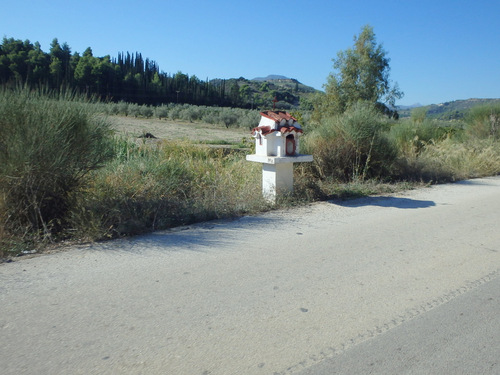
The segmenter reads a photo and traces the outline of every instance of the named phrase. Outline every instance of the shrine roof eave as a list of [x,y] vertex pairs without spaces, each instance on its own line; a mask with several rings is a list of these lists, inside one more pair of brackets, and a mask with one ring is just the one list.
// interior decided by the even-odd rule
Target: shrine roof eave
[[260,115],[264,117],[268,118],[279,123],[280,121],[285,120],[287,121],[291,119],[295,121],[297,121],[297,119],[292,116],[287,112],[279,111],[262,111],[264,112],[260,112]]
[[263,126],[257,127],[252,129],[252,134],[259,133],[264,136],[268,135],[275,132],[279,132],[282,134],[290,133],[292,132],[299,133],[303,133],[303,129],[296,127],[292,125],[293,126],[282,126],[277,129],[274,129],[270,126]]

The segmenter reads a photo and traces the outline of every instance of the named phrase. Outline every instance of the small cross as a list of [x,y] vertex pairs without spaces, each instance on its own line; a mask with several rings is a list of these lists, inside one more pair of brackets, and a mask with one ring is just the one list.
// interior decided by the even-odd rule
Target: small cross
[[273,112],[275,110],[275,106],[276,102],[278,102],[277,98],[275,96],[273,100],[272,99],[273,105]]

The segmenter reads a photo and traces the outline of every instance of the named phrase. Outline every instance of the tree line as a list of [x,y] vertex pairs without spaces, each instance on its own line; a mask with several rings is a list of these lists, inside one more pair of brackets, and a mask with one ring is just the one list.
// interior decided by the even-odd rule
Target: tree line
[[94,56],[91,47],[87,48],[81,55],[77,52],[72,53],[68,43],[60,44],[57,38],[52,41],[49,52],[44,52],[38,42],[32,43],[28,40],[23,41],[4,37],[0,46],[0,85],[21,85],[30,87],[41,86],[54,90],[68,89],[95,96],[106,100],[131,102],[141,104],[156,105],[164,103],[183,103],[199,105],[238,106],[242,104],[238,91],[237,83],[220,80],[201,80],[194,75],[190,76],[179,71],[174,74],[163,73],[155,61],[143,57],[141,53],[119,53],[115,59],[108,55],[101,57]]

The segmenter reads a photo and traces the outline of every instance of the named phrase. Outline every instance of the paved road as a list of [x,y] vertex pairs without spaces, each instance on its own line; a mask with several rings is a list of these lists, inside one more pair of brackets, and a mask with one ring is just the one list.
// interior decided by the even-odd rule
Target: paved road
[[[454,322],[466,324],[473,315],[487,322],[491,314],[473,306],[484,300],[486,294],[474,295],[489,288],[488,306],[498,306],[498,278],[500,274],[500,233],[498,226],[500,207],[500,180],[496,177],[422,189],[395,196],[369,198],[341,203],[319,203],[303,208],[244,218],[235,221],[206,223],[181,230],[160,232],[137,238],[115,241],[0,265],[0,368],[4,374],[279,374],[321,371],[347,355],[372,345],[374,358],[395,349],[382,343],[385,338],[396,336],[394,343],[406,343],[400,335],[426,329],[430,336],[429,346],[422,347],[422,337],[408,338],[426,357],[428,352],[447,354],[456,350],[467,351],[452,335]],[[472,310],[465,310],[463,319],[446,311],[461,311],[460,299],[467,299]],[[416,361],[408,361],[407,373],[420,373]],[[477,341],[471,347],[480,348],[482,333],[470,337]],[[430,367],[441,360],[440,355],[427,359]],[[490,367],[481,367],[486,374],[498,370],[492,362]],[[491,321],[492,329],[498,328],[498,319]],[[447,352],[443,344],[447,342],[454,343]],[[482,332],[488,328],[472,322]]]
[[500,279],[498,277],[442,305],[388,331],[308,368],[298,373],[300,375],[367,374],[395,374],[399,375],[412,374],[446,374],[461,375],[500,374]]

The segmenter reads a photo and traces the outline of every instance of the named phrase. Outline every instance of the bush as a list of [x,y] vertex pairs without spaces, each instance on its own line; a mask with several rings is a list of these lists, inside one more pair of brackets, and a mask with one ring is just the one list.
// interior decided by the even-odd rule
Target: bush
[[128,111],[129,104],[123,101],[121,101],[117,103],[117,105],[118,113],[125,116],[128,116],[129,112]]
[[170,120],[175,120],[180,119],[180,114],[182,106],[180,105],[174,105],[170,110],[168,115]]
[[482,139],[487,138],[500,139],[500,105],[490,105],[488,106],[481,106],[472,108],[466,117],[466,121],[467,127],[466,126],[467,134],[470,136]]
[[155,108],[155,116],[159,118],[160,120],[163,118],[167,118],[168,116],[168,108],[166,105],[162,105]]
[[314,155],[314,168],[320,178],[332,178],[345,181],[389,176],[397,156],[397,151],[394,145],[387,136],[387,132],[390,127],[389,120],[379,114],[375,107],[367,103],[360,102],[349,109],[343,114],[323,120],[321,124],[315,127],[305,139],[305,151]]
[[132,116],[137,117],[140,115],[140,107],[138,104],[132,103],[128,105],[128,114]]
[[150,108],[152,107],[146,105],[142,105],[139,109],[139,114],[143,117],[147,118],[151,118],[153,116],[154,112],[153,108]]
[[9,232],[19,234],[34,234],[49,238],[64,227],[64,221],[74,194],[82,187],[89,172],[98,168],[111,157],[109,145],[110,135],[110,127],[103,117],[95,115],[89,105],[72,96],[57,96],[24,90],[12,91],[4,89],[0,93],[0,198],[2,209],[1,225]]
[[183,106],[185,107],[180,111],[179,115],[181,119],[189,122],[193,122],[200,119],[202,111],[201,111],[200,107],[199,107],[191,105],[187,106]]
[[233,110],[226,108],[220,113],[220,122],[222,122],[226,127],[227,128],[232,127],[236,127],[238,122],[238,116]]
[[433,120],[425,119],[421,121],[413,121],[404,120],[397,123],[390,127],[389,137],[396,145],[401,155],[406,157],[409,156],[418,155],[426,145],[432,142],[438,142],[454,134],[460,129],[458,125],[452,127],[449,122],[447,123],[443,123]]
[[201,120],[206,123],[213,124],[217,124],[219,121],[219,114],[217,110],[216,109],[212,109],[214,110],[207,111],[203,116]]

